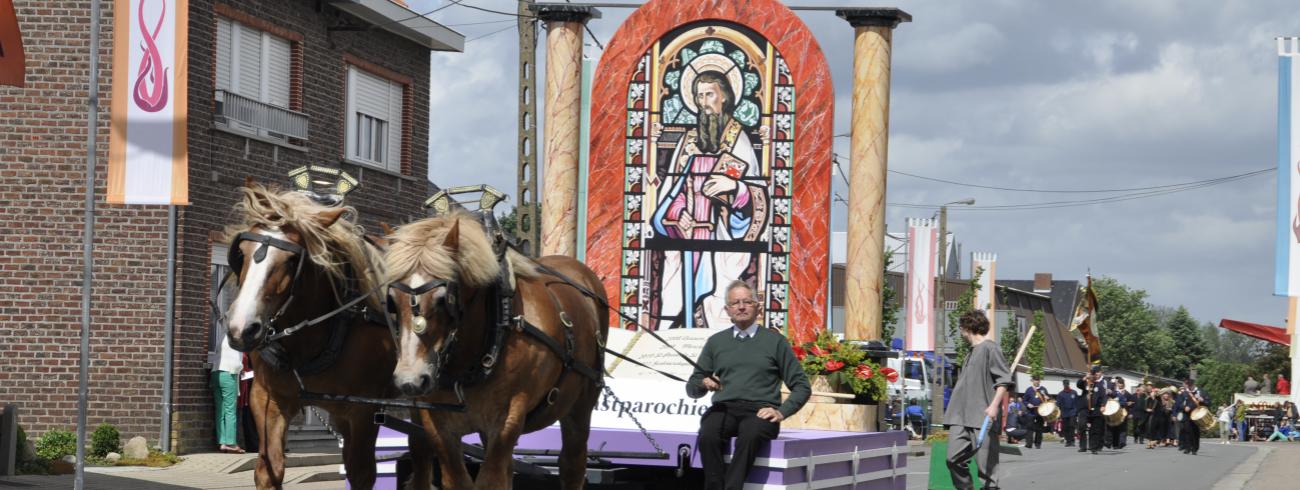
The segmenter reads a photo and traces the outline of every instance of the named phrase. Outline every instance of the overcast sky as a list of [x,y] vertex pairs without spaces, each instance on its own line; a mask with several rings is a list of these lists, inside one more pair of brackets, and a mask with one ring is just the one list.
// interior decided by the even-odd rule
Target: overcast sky
[[[964,2],[902,1],[896,4],[916,18],[895,30],[889,163],[892,170],[972,184],[1029,189],[1085,190],[1159,186],[1239,174],[1276,166],[1276,36],[1300,35],[1300,11],[1293,0],[1167,0],[1068,2],[997,0]],[[1051,209],[1006,211],[950,208],[949,227],[964,247],[963,270],[969,270],[969,252],[997,252],[1000,279],[1029,279],[1036,272],[1051,272],[1056,279],[1083,279],[1088,270],[1149,292],[1153,304],[1184,305],[1202,322],[1229,318],[1278,325],[1284,324],[1286,300],[1272,296],[1275,177],[1269,173],[1232,182],[1144,199]],[[469,38],[464,52],[432,55],[430,178],[441,186],[487,183],[514,195],[517,36],[512,18],[453,5],[431,16]],[[1015,192],[959,186],[889,174],[887,220],[890,231],[902,231],[907,218],[931,216],[934,211],[896,206],[902,204],[935,205],[975,197],[977,207],[1090,199],[1116,195]],[[830,12],[799,12],[817,37],[835,78],[835,134],[848,132],[853,28]],[[602,8],[603,17],[588,24],[601,43],[606,43],[631,10]],[[513,12],[514,0],[464,0],[465,4]],[[847,218],[843,204],[832,209],[832,229],[842,232]],[[444,0],[410,0],[413,9],[422,13],[446,4]],[[856,1],[786,2],[792,5],[864,5]],[[836,153],[848,155],[848,138],[835,139]],[[847,186],[835,175],[832,188],[847,199]],[[588,37],[587,56],[598,60],[601,52]],[[539,51],[538,80],[544,80],[544,49]]]

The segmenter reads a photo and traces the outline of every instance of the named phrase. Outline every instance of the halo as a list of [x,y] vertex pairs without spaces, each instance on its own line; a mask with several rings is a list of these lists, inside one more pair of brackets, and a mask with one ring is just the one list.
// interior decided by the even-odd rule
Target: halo
[[715,71],[723,74],[729,82],[732,93],[734,97],[734,102],[738,105],[743,96],[743,86],[742,75],[734,60],[721,54],[710,53],[698,56],[683,70],[679,85],[681,97],[688,111],[693,114],[698,114],[693,92],[693,85],[698,74],[707,71]]

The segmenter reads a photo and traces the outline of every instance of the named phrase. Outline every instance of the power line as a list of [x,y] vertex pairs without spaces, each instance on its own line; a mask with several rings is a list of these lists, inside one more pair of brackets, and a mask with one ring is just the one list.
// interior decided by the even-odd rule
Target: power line
[[589,26],[584,22],[584,27],[586,31],[590,36],[600,50],[602,51],[604,50],[604,46],[591,30]]
[[457,1],[454,5],[484,12],[514,17],[527,18],[536,18],[536,16],[530,15],[525,15],[489,9],[472,5],[464,4]]
[[502,20],[489,21],[477,22],[463,23],[451,24],[444,24],[445,27],[474,26],[472,25],[498,24],[508,22],[517,22],[517,19],[504,19]]
[[416,13],[416,14],[402,19],[375,24],[372,24],[368,29],[372,29],[384,27],[395,24],[400,24],[407,21],[423,17],[427,17],[444,9],[457,5],[466,0],[450,0],[450,3],[431,10],[424,13]]
[[[1234,178],[1245,177],[1274,170],[1274,166],[1257,170],[1223,177],[1172,184],[1140,187],[1105,189],[1039,189],[1006,187],[975,184],[932,177],[910,173],[892,169],[887,170],[892,173],[929,181],[968,187],[1015,192],[1050,193],[1112,193],[1142,191],[1176,188]],[[837,154],[832,154],[837,165],[842,157]]]
[[512,25],[472,38],[465,40],[466,45],[470,42],[483,39],[496,34],[512,29],[518,28],[518,24],[512,24]]
[[[967,206],[950,208],[954,210],[971,211],[996,211],[1048,209],[1127,201],[1161,196],[1236,181],[1263,174],[1273,170],[1272,168],[1203,182],[1179,188],[1153,190],[1100,198],[1080,200],[986,206]],[[937,209],[941,206],[909,203],[889,203],[893,206],[916,209]]]

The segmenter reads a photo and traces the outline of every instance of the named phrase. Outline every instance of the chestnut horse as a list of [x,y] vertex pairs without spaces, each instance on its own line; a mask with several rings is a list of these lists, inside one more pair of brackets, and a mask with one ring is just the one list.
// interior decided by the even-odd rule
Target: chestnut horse
[[[299,392],[384,398],[397,397],[389,378],[396,361],[395,341],[385,319],[379,282],[383,278],[381,252],[366,240],[350,217],[356,214],[353,208],[322,206],[299,192],[277,192],[249,182],[242,190],[244,200],[235,206],[242,223],[227,228],[230,241],[230,265],[237,275],[239,290],[226,315],[229,344],[241,352],[258,351],[252,357],[255,375],[249,399],[261,443],[255,474],[257,488],[281,488],[284,475],[284,445],[289,420],[306,405],[318,406],[329,412],[332,424],[342,436],[344,465],[351,488],[372,488],[376,479],[375,448],[378,427],[374,424],[375,405],[302,400]],[[412,437],[412,452],[415,457],[414,488],[431,488],[432,463],[419,463],[431,449],[425,441]],[[356,306],[342,308],[355,299]],[[339,309],[338,314],[320,319]]]
[[[460,212],[405,224],[391,237],[385,260],[390,274],[389,300],[399,320],[399,356],[392,380],[404,394],[431,403],[463,403],[466,412],[420,411],[420,422],[432,438],[442,472],[442,489],[509,489],[512,482],[512,453],[520,436],[560,421],[562,436],[560,464],[561,489],[580,489],[584,486],[591,414],[604,382],[601,373],[603,345],[608,332],[608,314],[589,295],[605,298],[603,284],[584,264],[565,256],[546,256],[535,262],[502,246],[471,214]],[[470,433],[478,433],[487,450],[476,480],[471,480],[463,460],[461,438]]]

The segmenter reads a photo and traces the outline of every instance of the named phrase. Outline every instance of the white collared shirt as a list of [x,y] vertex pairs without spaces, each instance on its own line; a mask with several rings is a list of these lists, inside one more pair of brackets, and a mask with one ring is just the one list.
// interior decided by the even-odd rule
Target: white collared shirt
[[752,338],[756,335],[758,327],[757,323],[751,325],[747,328],[742,329],[739,327],[733,325],[734,338],[740,339],[743,335],[746,338]]

